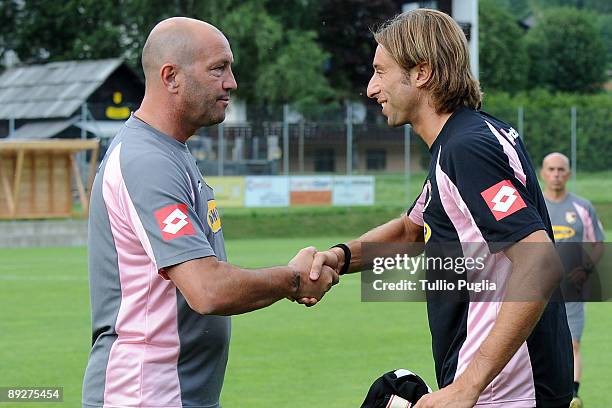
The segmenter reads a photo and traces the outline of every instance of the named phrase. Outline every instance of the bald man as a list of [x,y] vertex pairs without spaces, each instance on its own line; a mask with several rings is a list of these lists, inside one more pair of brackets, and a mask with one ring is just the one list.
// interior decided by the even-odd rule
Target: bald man
[[[584,325],[584,287],[597,262],[601,259],[603,252],[604,233],[603,228],[591,203],[587,200],[568,192],[566,186],[571,174],[569,159],[561,153],[555,152],[545,156],[542,164],[541,175],[545,185],[544,194],[546,204],[553,226],[554,235],[562,261],[568,274],[562,285],[563,291],[566,301],[566,311],[572,339],[574,359],[574,395],[570,408],[582,408],[582,402],[578,396],[582,367],[580,349],[580,343]],[[585,242],[592,243],[590,256],[586,257],[583,246]]]
[[233,57],[229,42],[218,29],[201,21],[185,18],[171,18],[161,22],[152,30],[143,49],[142,62],[146,80],[145,96],[139,109],[128,119],[111,144],[96,176],[92,192],[89,223],[89,266],[92,319],[92,348],[83,383],[83,407],[218,407],[228,355],[230,335],[230,316],[268,306],[283,298],[319,300],[338,279],[336,272],[328,267],[322,280],[313,282],[308,277],[316,249],[305,248],[285,266],[251,270],[242,269],[227,263],[221,221],[212,190],[204,181],[185,143],[199,128],[223,122],[231,91],[237,87],[231,68]]

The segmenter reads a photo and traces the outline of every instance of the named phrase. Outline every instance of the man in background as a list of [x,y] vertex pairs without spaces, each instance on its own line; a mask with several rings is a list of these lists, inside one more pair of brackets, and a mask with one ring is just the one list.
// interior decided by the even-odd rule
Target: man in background
[[[573,398],[570,408],[582,408],[582,402],[578,394],[582,369],[580,346],[585,320],[584,300],[589,294],[585,292],[589,278],[594,271],[595,266],[603,255],[604,230],[591,203],[587,200],[567,191],[566,186],[571,174],[569,160],[566,156],[557,152],[548,154],[544,159],[541,170],[541,177],[545,184],[544,195],[552,224],[556,243],[567,274],[562,285],[568,321],[572,339],[574,362],[574,379]],[[587,248],[584,243],[590,243],[593,248]]]

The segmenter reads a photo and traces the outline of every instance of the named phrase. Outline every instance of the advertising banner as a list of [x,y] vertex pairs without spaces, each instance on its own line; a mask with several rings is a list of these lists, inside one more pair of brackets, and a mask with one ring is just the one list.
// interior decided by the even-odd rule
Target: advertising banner
[[246,207],[286,207],[290,205],[289,194],[289,178],[282,176],[247,176],[245,187],[245,203]]
[[333,176],[292,176],[290,182],[290,200],[291,206],[328,206],[332,204]]
[[362,206],[374,205],[375,193],[375,180],[373,176],[335,176],[333,182],[333,206]]
[[206,177],[205,180],[208,185],[214,190],[215,199],[220,208],[235,207],[244,207],[245,203],[245,177]]

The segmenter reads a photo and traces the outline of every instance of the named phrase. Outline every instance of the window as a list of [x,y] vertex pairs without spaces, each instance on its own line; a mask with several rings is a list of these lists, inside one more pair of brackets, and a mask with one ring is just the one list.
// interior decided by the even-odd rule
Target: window
[[315,151],[314,167],[315,172],[335,172],[335,153],[333,149],[320,149]]
[[366,151],[366,166],[367,170],[371,170],[375,171],[380,170],[386,170],[386,150],[382,149],[372,149]]

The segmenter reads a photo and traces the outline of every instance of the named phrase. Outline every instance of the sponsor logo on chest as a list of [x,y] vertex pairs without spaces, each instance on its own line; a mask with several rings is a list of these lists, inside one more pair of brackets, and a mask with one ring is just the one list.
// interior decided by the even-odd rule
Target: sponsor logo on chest
[[558,241],[571,238],[571,237],[575,236],[576,232],[573,228],[566,226],[553,225],[553,232],[555,240]]
[[424,239],[425,243],[427,243],[431,237],[431,228],[427,222],[424,222]]
[[213,199],[208,201],[207,222],[213,233],[218,232],[221,228],[221,220],[219,212],[216,205],[216,201]]

